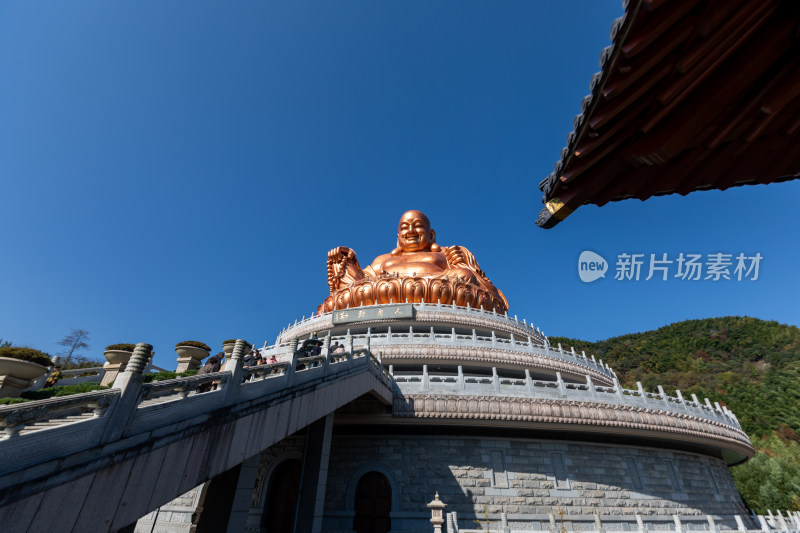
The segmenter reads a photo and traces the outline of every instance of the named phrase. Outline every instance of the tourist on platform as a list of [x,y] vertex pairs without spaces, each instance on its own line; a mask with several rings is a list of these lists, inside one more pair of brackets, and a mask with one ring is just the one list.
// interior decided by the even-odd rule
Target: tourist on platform
[[[203,375],[219,372],[221,365],[219,354],[209,358],[203,366],[198,370],[197,375]],[[218,387],[216,382],[201,383],[197,388],[197,393],[207,392]]]
[[243,357],[243,366],[246,367],[254,366],[256,364],[257,354],[258,352],[254,349],[249,353]]
[[62,374],[59,366],[55,366],[54,369],[50,375],[46,380],[44,388],[48,388],[56,385]]
[[276,357],[273,353],[269,358],[267,362],[267,364],[274,364],[278,362]]

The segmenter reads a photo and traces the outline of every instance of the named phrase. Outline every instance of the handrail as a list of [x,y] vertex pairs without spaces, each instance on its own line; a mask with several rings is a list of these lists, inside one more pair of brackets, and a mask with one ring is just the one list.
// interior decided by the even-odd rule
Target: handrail
[[72,411],[76,408],[83,412],[90,410],[94,411],[94,417],[102,416],[113,401],[119,394],[118,390],[111,389],[94,391],[78,394],[16,404],[0,407],[0,427],[4,428],[6,436],[2,440],[19,436],[19,432],[27,426],[57,418],[56,414],[62,416],[65,411]]
[[[459,306],[452,304],[418,302],[412,304],[417,310],[435,310],[459,314],[470,313],[485,316],[489,316],[495,319],[523,329],[527,331],[533,336],[541,340],[546,343],[548,338],[538,329],[534,327],[532,323],[527,323],[523,317],[522,323],[515,315],[512,319],[507,312],[501,314],[481,308],[476,308],[469,306]],[[300,320],[288,325],[281,333],[282,334],[298,326],[302,326],[314,321],[330,317],[334,313],[330,311],[319,314],[313,314]],[[409,302],[396,302],[399,303],[411,303]]]
[[666,395],[660,386],[658,393],[644,391],[638,383],[639,389],[626,389],[618,385],[614,387],[596,386],[589,380],[585,383],[568,383],[559,378],[555,381],[533,380],[527,371],[525,379],[513,378],[496,378],[496,368],[493,376],[472,376],[461,374],[430,374],[426,371],[392,376],[401,393],[429,392],[434,393],[447,393],[471,395],[480,394],[533,397],[538,395],[605,404],[617,404],[658,409],[679,413],[689,414],[721,422],[742,430],[741,426],[736,416],[728,409],[711,403],[708,399],[701,403],[694,394],[691,400],[684,399],[679,390],[676,397]]
[[[270,381],[269,392],[291,387],[295,382],[308,381],[305,373],[321,366],[325,366],[325,374],[309,373],[309,378],[332,376],[349,371],[351,365],[339,365],[340,362],[366,359],[366,366],[379,374],[385,385],[390,386],[392,377],[381,366],[379,360],[366,349],[362,348],[349,353],[331,354],[328,358],[321,356],[295,358],[293,362],[281,362],[272,364],[243,367],[241,359],[232,359],[234,368],[208,374],[181,377],[149,383],[136,383],[136,397],[130,405],[133,412],[110,413],[122,427],[128,426],[138,412],[152,408],[150,400],[179,401],[190,396],[206,396],[196,390],[204,384],[214,383],[221,389],[235,388],[231,393],[209,397],[213,404],[202,409],[216,408],[227,402],[235,401],[245,388],[255,386],[254,381]],[[25,438],[27,433],[19,434],[24,429],[39,423],[93,411],[93,418],[102,418],[110,425],[108,409],[126,391],[114,388],[27,402],[0,407],[0,430],[5,430],[5,435],[0,434],[0,450],[3,442],[11,438]],[[235,385],[231,381],[237,371],[242,380]],[[59,426],[41,428],[48,431]]]
[[[395,332],[381,333],[340,335],[331,336],[331,343],[335,342],[346,345],[351,342],[363,345],[377,346],[399,344],[408,344],[419,345],[430,344],[450,346],[463,346],[500,349],[570,362],[595,370],[613,379],[616,378],[616,373],[607,365],[583,355],[561,349],[544,348],[522,341],[481,336],[456,335],[454,340],[452,334],[410,333],[406,331]],[[286,342],[266,347],[263,353],[267,356],[272,354],[281,355],[288,353],[290,344]]]

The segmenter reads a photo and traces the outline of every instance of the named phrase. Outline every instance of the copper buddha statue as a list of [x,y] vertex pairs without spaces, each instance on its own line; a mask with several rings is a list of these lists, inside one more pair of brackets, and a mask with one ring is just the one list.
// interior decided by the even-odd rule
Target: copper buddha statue
[[398,226],[397,247],[389,253],[378,256],[371,264],[362,270],[352,249],[339,246],[328,253],[327,267],[330,295],[319,308],[319,312],[356,306],[407,302],[421,302],[449,304],[494,310],[500,313],[507,311],[508,303],[503,293],[496,288],[481,269],[472,253],[462,246],[440,247],[436,242],[436,233],[431,227],[429,220],[421,211],[411,210],[402,215]]

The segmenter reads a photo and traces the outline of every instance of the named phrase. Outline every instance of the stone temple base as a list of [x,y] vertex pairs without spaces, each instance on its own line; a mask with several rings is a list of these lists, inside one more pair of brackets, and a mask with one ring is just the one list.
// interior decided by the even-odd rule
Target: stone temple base
[[429,531],[430,514],[425,507],[437,491],[448,512],[458,512],[459,529],[481,529],[475,522],[488,520],[499,523],[501,513],[506,513],[511,530],[546,531],[550,529],[550,514],[557,514],[559,506],[568,518],[594,526],[594,514],[599,514],[606,530],[637,530],[636,514],[648,519],[673,524],[673,515],[698,519],[701,526],[707,527],[706,515],[717,517],[717,526],[736,528],[734,514],[743,514],[739,496],[727,467],[722,461],[698,454],[637,446],[593,444],[580,442],[462,436],[333,436],[328,485],[338,489],[326,491],[324,532],[352,532],[356,486],[361,476],[370,471],[381,472],[392,485],[392,532]]

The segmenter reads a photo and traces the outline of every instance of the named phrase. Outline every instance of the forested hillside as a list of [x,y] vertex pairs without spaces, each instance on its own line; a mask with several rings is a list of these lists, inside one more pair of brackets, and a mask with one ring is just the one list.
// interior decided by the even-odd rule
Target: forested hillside
[[800,328],[748,317],[723,317],[674,323],[653,331],[625,335],[596,342],[550,336],[551,345],[561,343],[566,350],[570,346],[601,358],[615,370],[624,386],[631,387],[639,380],[647,390],[654,390],[661,384],[671,395],[677,388],[686,394],[696,393],[699,398],[707,397],[727,406],[735,413],[757,450],[756,456],[745,464],[731,469],[740,492],[748,505],[760,514],[769,509],[800,509],[800,376]]

